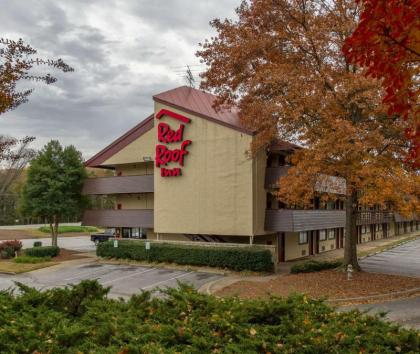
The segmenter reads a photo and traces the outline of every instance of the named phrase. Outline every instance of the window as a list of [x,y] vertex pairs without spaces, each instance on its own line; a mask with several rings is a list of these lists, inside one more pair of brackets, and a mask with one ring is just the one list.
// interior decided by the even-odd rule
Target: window
[[134,238],[139,238],[140,232],[139,233],[139,228],[132,228],[131,236]]
[[319,239],[320,241],[324,241],[328,239],[327,238],[326,230],[320,230],[319,233]]
[[302,232],[299,232],[299,244],[304,244],[308,243],[308,236],[306,231]]
[[334,239],[335,237],[335,230],[333,229],[329,229],[328,232],[328,238],[330,239]]

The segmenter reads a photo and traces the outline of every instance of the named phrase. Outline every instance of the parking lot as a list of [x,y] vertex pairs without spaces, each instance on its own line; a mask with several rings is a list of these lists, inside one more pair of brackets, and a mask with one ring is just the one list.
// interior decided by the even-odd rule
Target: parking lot
[[360,263],[363,270],[369,272],[389,274],[416,277],[420,277],[420,239],[411,241],[395,248],[363,259]]
[[0,290],[9,288],[14,286],[14,281],[18,281],[30,286],[40,289],[44,289],[78,283],[83,280],[88,279],[97,279],[103,285],[112,287],[109,297],[128,297],[143,290],[152,290],[157,288],[176,287],[178,281],[188,283],[198,288],[208,282],[221,278],[222,275],[210,273],[168,269],[143,267],[127,265],[104,264],[90,261],[82,264],[71,263],[43,269],[19,275],[12,275],[0,274]]

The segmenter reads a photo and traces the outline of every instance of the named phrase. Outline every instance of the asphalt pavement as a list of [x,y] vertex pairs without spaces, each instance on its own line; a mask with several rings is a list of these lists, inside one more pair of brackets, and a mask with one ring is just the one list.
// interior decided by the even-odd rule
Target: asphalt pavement
[[[420,239],[411,241],[387,251],[365,258],[360,261],[361,266],[364,271],[368,272],[388,274],[415,277],[420,277]],[[402,325],[409,327],[420,329],[420,297],[414,297],[412,298],[388,301],[381,303],[351,306],[340,308],[344,311],[355,308],[372,313],[387,312],[386,319],[397,322]]]
[[408,242],[400,246],[394,248],[363,259],[360,262],[362,269],[367,272],[416,277],[420,277],[420,239],[416,239],[416,240]]
[[143,290],[155,290],[159,288],[174,287],[178,286],[178,281],[190,284],[197,289],[206,283],[221,278],[221,274],[190,271],[126,265],[105,264],[96,262],[92,259],[87,259],[63,263],[60,265],[46,268],[18,275],[12,275],[0,274],[0,290],[8,289],[15,286],[14,282],[18,281],[29,286],[39,289],[46,289],[56,287],[61,287],[71,284],[76,284],[83,280],[92,279],[97,279],[103,286],[111,286],[110,297],[128,297],[133,294],[139,293]]

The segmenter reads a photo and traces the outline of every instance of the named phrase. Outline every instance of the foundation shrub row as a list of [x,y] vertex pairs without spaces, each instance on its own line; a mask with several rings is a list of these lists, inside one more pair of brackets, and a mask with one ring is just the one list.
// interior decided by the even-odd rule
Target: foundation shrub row
[[299,263],[292,266],[290,272],[293,274],[300,273],[304,273],[317,272],[323,270],[330,269],[334,269],[340,267],[343,263],[339,261],[306,261],[308,262]]
[[95,281],[86,281],[64,289],[59,288],[49,289],[41,292],[18,283],[19,291],[0,291],[0,353],[145,353],[336,353],[420,353],[420,333],[385,322],[378,316],[373,317],[356,311],[339,313],[321,301],[297,295],[286,298],[272,298],[268,300],[241,300],[235,297],[220,299],[210,295],[200,294],[183,284],[177,289],[162,290],[164,296],[153,296],[148,292],[136,295],[127,300],[107,298],[108,289],[104,289]]
[[102,257],[122,259],[130,259],[139,261],[162,262],[167,262],[188,265],[218,267],[231,269],[237,271],[247,270],[250,271],[269,272],[273,271],[273,264],[270,251],[262,248],[230,248],[224,247],[180,245],[165,243],[151,243],[150,251],[145,249],[145,242],[137,241],[120,241],[118,243],[118,247],[114,247],[113,240],[99,244],[97,248],[97,255]]

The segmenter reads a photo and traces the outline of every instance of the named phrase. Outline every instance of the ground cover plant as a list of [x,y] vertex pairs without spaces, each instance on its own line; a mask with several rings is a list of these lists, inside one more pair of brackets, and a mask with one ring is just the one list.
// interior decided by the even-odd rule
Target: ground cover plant
[[78,285],[63,289],[57,288],[42,292],[20,284],[18,292],[0,291],[0,307],[2,311],[0,318],[0,353],[193,353],[381,353],[418,353],[420,349],[420,332],[409,330],[384,322],[378,317],[367,316],[358,312],[338,313],[321,301],[295,295],[285,299],[255,300],[242,301],[237,298],[220,298],[198,293],[184,284],[178,289],[165,289],[163,297],[152,296],[149,292],[133,296],[128,300],[106,298],[107,290],[94,281],[84,281]]
[[19,256],[14,259],[14,261],[17,263],[28,263],[33,264],[47,262],[51,261],[51,257],[49,256],[45,257],[41,257],[23,256]]
[[209,247],[162,243],[152,243],[149,251],[145,247],[145,242],[135,241],[118,241],[118,247],[114,247],[113,241],[107,241],[99,244],[97,248],[97,255],[102,257],[122,259],[130,259],[139,261],[164,262],[200,266],[208,266],[232,269],[237,271],[248,270],[252,271],[269,272],[273,270],[272,256],[269,250],[262,248],[234,247]]
[[[96,232],[99,230],[95,227],[85,226],[59,226],[58,229],[58,234],[71,233],[80,233],[85,232],[89,233],[92,232]],[[48,226],[43,226],[38,228],[38,230],[44,233],[50,233],[51,231],[50,227]]]
[[317,261],[312,260],[296,264],[291,267],[291,271],[289,271],[293,274],[302,273],[316,272],[327,269],[332,269],[340,267],[343,263],[340,261]]

